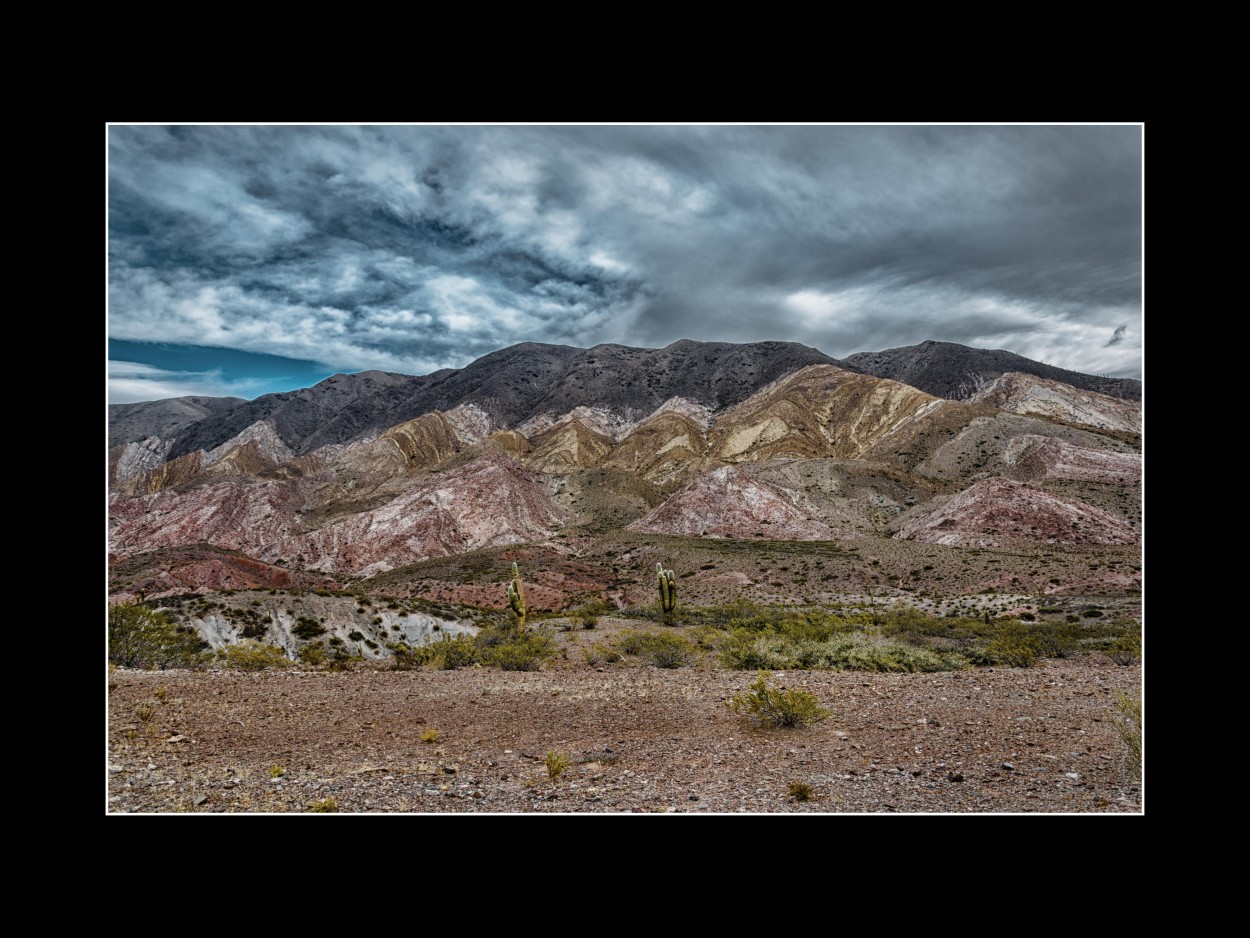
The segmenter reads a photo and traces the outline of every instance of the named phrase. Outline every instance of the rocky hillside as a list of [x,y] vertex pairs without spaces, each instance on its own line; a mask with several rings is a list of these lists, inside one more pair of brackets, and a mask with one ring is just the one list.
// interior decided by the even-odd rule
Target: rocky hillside
[[[497,603],[496,588],[452,567],[435,581],[406,574],[448,557],[523,556],[538,549],[550,567],[603,551],[603,565],[555,578],[541,588],[549,603],[611,583],[617,540],[661,537],[701,543],[872,545],[878,561],[921,551],[924,569],[952,582],[986,583],[973,565],[940,563],[930,550],[1030,545],[1063,551],[1136,544],[1140,523],[1140,410],[1138,404],[1024,373],[1002,375],[966,401],[947,400],[907,384],[841,368],[808,348],[784,343],[732,346],[679,343],[657,352],[611,346],[582,351],[531,345],[496,353],[495,371],[469,369],[411,379],[374,373],[333,379],[283,398],[270,415],[234,429],[237,410],[256,418],[260,402],[218,409],[202,404],[147,408],[171,437],[121,441],[110,450],[110,551],[115,589],[169,593],[401,577],[404,594]],[[883,572],[856,562],[837,575],[870,590]],[[755,565],[716,574],[730,584],[757,583]],[[169,414],[201,408],[198,423],[176,425]],[[1133,564],[1116,572],[1117,589],[1133,587]],[[411,414],[424,394],[448,406]],[[383,405],[404,419],[380,427]],[[1106,581],[1096,563],[1079,582]],[[216,440],[228,427],[234,435],[210,447],[188,445]],[[143,412],[120,411],[131,430]],[[483,382],[472,388],[462,373],[474,370]]]
[[1064,383],[1021,373],[1012,372],[1002,375],[972,397],[973,401],[989,403],[997,409],[1015,414],[1040,416],[1077,426],[1128,433],[1139,433],[1141,429],[1141,405],[1136,401],[1117,398],[1091,391],[1085,391]]
[[865,373],[902,382],[939,397],[960,400],[968,399],[1004,374],[1011,372],[1027,374],[1121,399],[1139,401],[1141,397],[1141,382],[1134,379],[1093,376],[1066,370],[1031,360],[1008,351],[979,349],[948,342],[927,341],[920,344],[875,352],[863,352],[850,355],[843,362],[844,366]]
[[498,428],[522,426],[527,421],[550,422],[577,408],[606,408],[619,418],[635,420],[653,412],[670,398],[680,397],[716,410],[745,399],[761,387],[805,365],[834,361],[817,350],[794,343],[768,342],[740,345],[682,340],[659,350],[605,344],[588,349],[530,343],[513,346],[480,358],[462,369],[445,370],[421,377],[375,372],[333,376],[309,389],[263,396],[247,403],[233,399],[194,398],[203,415],[172,420],[173,402],[121,405],[110,409],[111,445],[153,437],[166,441],[170,457],[229,444],[257,422],[268,423],[282,443],[296,453],[307,453],[326,444],[343,443],[378,432],[436,410],[459,416],[482,436]]

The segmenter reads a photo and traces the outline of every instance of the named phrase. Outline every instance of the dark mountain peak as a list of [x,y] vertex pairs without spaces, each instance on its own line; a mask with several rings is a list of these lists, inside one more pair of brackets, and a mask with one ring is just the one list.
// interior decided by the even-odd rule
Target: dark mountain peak
[[109,445],[140,440],[153,436],[168,439],[177,435],[188,427],[212,415],[221,414],[247,403],[244,399],[233,397],[186,396],[177,398],[113,405],[109,405]]
[[1064,383],[1074,387],[1128,400],[1141,400],[1141,382],[1134,379],[1093,376],[1056,367],[1029,359],[1009,351],[980,349],[949,342],[926,340],[920,344],[874,352],[861,352],[850,355],[844,361],[845,367],[868,374],[899,381],[940,397],[964,400],[1006,372],[1020,372]]
[[834,364],[874,376],[894,379],[939,396],[966,399],[1005,372],[1022,372],[1123,398],[1140,399],[1140,382],[1083,375],[1036,362],[1003,350],[985,350],[932,340],[910,347],[853,355],[841,363],[816,349],[795,342],[719,343],[681,339],[658,350],[605,343],[587,349],[528,341],[492,352],[459,369],[444,369],[421,377],[378,371],[333,375],[313,387],[261,397],[249,402],[222,398],[186,398],[132,405],[110,411],[110,440],[114,444],[156,435],[173,440],[170,459],[198,449],[212,450],[260,420],[269,422],[285,445],[302,454],[328,443],[341,443],[403,423],[435,410],[446,411],[472,404],[488,414],[497,427],[515,428],[531,418],[545,415],[557,418],[580,406],[603,408],[633,419],[650,413],[672,397],[681,397],[715,410],[737,404],[765,386],[810,364]]

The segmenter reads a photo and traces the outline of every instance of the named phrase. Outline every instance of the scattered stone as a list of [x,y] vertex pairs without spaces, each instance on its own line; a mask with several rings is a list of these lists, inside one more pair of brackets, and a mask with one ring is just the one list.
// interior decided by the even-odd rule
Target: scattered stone
[[193,802],[194,806],[202,806],[208,802],[208,796],[202,794],[195,798]]
[[1005,770],[1010,771],[1014,771],[1015,767],[1011,762],[1004,761],[1001,767]]
[[954,782],[964,782],[964,775],[960,772],[950,772],[947,777],[949,781]]

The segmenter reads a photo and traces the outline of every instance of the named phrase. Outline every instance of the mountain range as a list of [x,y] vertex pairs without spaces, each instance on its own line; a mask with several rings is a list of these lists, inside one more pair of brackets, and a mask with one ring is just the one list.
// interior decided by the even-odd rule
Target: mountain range
[[[738,344],[681,341],[657,350],[605,344],[589,349],[524,343],[424,377],[376,372],[334,376],[310,388],[245,400],[197,397],[112,406],[109,410],[109,528],[114,590],[156,594],[283,582],[327,583],[374,577],[414,594],[434,588],[429,572],[440,559],[524,552],[542,557],[578,588],[551,588],[553,597],[596,589],[595,575],[566,565],[599,557],[607,565],[642,548],[673,552],[801,542],[874,553],[889,571],[944,554],[925,571],[980,564],[978,551],[1047,551],[1070,560],[1101,549],[1118,558],[1095,563],[1101,588],[1135,589],[1131,568],[1140,522],[1141,383],[1068,372],[1012,354],[934,342],[836,360],[811,347],[785,342]],[[1045,575],[1028,571],[1039,591],[1087,588],[1092,579]],[[845,578],[861,588],[882,575],[847,554]],[[717,585],[704,575],[709,591],[767,582],[744,568]],[[960,590],[985,581],[951,570]],[[882,586],[901,590],[902,573],[887,573]],[[626,599],[631,585],[618,572],[612,586]],[[467,590],[471,577],[463,569],[448,578]]]

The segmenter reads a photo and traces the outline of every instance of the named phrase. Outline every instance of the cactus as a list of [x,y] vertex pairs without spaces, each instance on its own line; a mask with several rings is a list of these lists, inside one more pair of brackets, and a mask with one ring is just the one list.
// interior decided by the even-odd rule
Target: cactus
[[524,628],[526,612],[525,598],[517,564],[513,561],[512,568],[512,579],[507,588],[507,593],[510,606],[517,619],[518,626]]
[[667,617],[675,611],[676,597],[676,576],[673,570],[664,568],[661,563],[657,563],[656,568],[661,610]]

